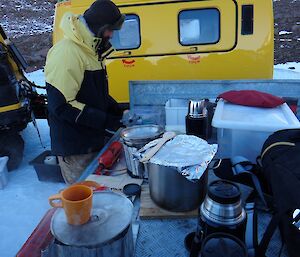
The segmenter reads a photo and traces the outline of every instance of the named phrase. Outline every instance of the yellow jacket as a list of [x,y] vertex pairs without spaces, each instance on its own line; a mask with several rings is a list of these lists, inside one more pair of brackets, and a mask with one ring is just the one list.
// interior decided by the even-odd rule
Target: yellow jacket
[[49,120],[52,146],[52,153],[59,155],[67,155],[85,153],[100,150],[103,144],[104,132],[105,128],[114,129],[118,127],[121,114],[116,102],[109,96],[107,77],[105,68],[96,51],[96,46],[101,39],[94,37],[84,21],[83,17],[67,13],[64,17],[61,23],[61,28],[64,33],[64,39],[53,46],[48,53],[46,62],[45,71],[48,99]]
[[95,47],[99,40],[98,38],[94,37],[92,33],[80,18],[80,16],[70,13],[66,13],[59,27],[64,31],[64,39],[59,42],[53,47],[52,47],[48,53],[45,69],[46,82],[55,87],[62,92],[68,102],[73,106],[81,110],[86,105],[75,100],[84,78],[84,71],[87,70],[91,71],[98,70],[102,70],[104,67],[103,63],[99,62]]

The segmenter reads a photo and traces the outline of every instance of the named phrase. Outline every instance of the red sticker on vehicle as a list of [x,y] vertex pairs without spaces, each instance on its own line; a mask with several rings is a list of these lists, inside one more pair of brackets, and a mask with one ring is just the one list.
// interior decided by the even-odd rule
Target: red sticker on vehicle
[[122,64],[123,62],[124,67],[134,67],[135,63],[135,60],[133,59],[122,59]]
[[200,55],[187,55],[187,56],[189,63],[193,63],[193,64],[201,62],[200,61]]

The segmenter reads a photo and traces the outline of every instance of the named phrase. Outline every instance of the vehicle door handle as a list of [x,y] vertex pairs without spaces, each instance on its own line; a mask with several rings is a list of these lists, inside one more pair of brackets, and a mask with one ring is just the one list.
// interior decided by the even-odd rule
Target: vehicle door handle
[[125,56],[123,55],[128,55],[126,56],[131,55],[131,51],[121,51],[117,53],[119,54],[117,55]]
[[190,47],[189,50],[190,52],[194,52],[198,51],[198,47]]

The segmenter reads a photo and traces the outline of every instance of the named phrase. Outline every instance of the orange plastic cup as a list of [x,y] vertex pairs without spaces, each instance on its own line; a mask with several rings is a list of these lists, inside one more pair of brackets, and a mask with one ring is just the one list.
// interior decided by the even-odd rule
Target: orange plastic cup
[[[91,215],[93,190],[89,187],[85,185],[73,185],[64,190],[58,194],[49,197],[49,202],[52,207],[63,208],[65,212],[68,223],[72,225],[81,225],[87,223],[89,220]],[[54,200],[60,200],[60,202],[54,202]]]

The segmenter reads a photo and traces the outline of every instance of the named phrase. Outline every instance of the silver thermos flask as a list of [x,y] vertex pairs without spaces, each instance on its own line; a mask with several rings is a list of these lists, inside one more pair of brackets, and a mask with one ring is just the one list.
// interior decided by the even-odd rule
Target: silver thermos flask
[[206,140],[208,137],[208,114],[207,105],[209,101],[208,99],[204,99],[200,100],[190,100],[189,103],[188,113],[186,117],[186,134],[189,135],[194,135]]

